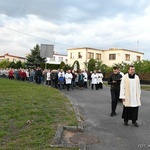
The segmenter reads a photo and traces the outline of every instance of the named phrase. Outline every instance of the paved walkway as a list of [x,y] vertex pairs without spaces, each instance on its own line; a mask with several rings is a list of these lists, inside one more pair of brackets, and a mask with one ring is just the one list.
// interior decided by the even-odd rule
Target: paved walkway
[[82,90],[76,89],[68,91],[64,90],[61,92],[64,92],[68,97],[73,104],[74,105],[79,108],[79,110],[84,119],[84,121],[85,133],[89,133],[96,136],[98,139],[98,143],[93,145],[87,145],[87,149],[90,150],[137,150],[139,149],[150,150],[150,91],[142,91],[142,105],[139,110],[139,117],[138,124],[140,125],[138,128],[133,126],[131,122],[129,122],[129,126],[124,126],[123,124],[123,120],[121,119],[122,111],[122,103],[118,103],[117,110],[117,116],[113,117],[110,117],[110,102],[111,104],[110,95],[110,91],[109,87],[103,86],[105,87],[101,90],[91,90],[90,88]]

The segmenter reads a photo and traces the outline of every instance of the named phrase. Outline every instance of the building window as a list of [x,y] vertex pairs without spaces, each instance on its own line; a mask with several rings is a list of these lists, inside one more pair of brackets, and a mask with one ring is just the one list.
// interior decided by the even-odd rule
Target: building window
[[88,52],[88,59],[89,59],[93,58],[94,60],[94,53]]
[[9,58],[6,59],[9,61]]
[[96,54],[96,58],[97,60],[101,60],[101,54],[97,53]]
[[126,61],[130,61],[130,55],[129,54],[125,54],[125,59]]
[[52,57],[54,58],[50,58],[50,61],[55,61],[55,56]]
[[63,57],[59,57],[59,62],[62,62],[63,61]]
[[81,52],[78,52],[78,58],[82,58]]
[[70,53],[70,59],[74,59],[74,53]]
[[140,61],[141,59],[141,57],[139,56],[137,56],[137,61]]
[[116,60],[116,54],[109,54],[109,60]]

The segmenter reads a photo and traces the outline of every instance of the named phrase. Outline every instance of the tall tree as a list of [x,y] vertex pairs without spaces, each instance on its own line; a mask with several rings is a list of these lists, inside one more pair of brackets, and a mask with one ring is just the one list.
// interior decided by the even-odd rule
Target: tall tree
[[88,71],[94,71],[96,68],[96,60],[92,58],[91,58],[88,63]]
[[46,62],[46,58],[44,58],[40,57],[40,47],[37,43],[36,46],[32,49],[31,50],[31,54],[28,55],[26,59],[27,59],[27,62],[26,63],[28,67],[34,67],[37,66],[35,67],[40,66],[41,63],[45,63]]

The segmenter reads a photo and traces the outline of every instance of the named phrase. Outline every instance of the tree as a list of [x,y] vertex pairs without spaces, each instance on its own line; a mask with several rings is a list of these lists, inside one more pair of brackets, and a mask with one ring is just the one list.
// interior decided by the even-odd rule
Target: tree
[[65,72],[67,70],[73,69],[72,68],[70,65],[66,64],[64,68]]
[[88,70],[88,62],[84,62],[85,69]]
[[26,59],[27,59],[27,62],[26,63],[28,67],[35,67],[35,66],[38,67],[36,66],[40,66],[41,63],[45,63],[46,62],[46,58],[44,58],[40,57],[40,47],[37,43],[36,45],[33,50],[32,48],[31,50],[31,54],[28,55]]
[[96,61],[92,58],[91,58],[88,63],[88,71],[94,71],[96,68]]
[[17,61],[15,65],[16,70],[17,69],[22,68],[22,64],[21,61]]
[[16,65],[14,61],[10,62],[10,64],[8,66],[8,68],[15,68],[15,64]]
[[66,64],[62,61],[60,64],[60,69],[64,69],[65,65]]
[[102,67],[102,61],[97,60],[96,62],[95,60],[95,65],[96,63],[95,68],[97,70],[101,70],[102,69],[101,65]]
[[3,59],[0,63],[0,67],[3,68],[8,68],[8,67],[10,63],[9,61],[4,59],[4,61]]

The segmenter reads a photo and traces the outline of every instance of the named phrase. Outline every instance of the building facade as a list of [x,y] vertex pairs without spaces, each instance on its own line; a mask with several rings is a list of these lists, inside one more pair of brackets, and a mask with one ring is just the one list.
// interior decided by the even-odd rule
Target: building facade
[[53,54],[53,57],[51,58],[47,57],[47,63],[50,64],[59,64],[63,61],[66,65],[68,62],[68,56],[67,55],[59,54]]
[[81,70],[82,69],[86,69],[85,67],[85,63],[86,63],[92,58],[96,60],[97,60],[101,61],[108,66],[111,66],[115,64],[124,62],[129,64],[133,62],[134,61],[138,61],[143,60],[144,53],[143,53],[136,51],[131,50],[123,49],[110,48],[109,50],[104,50],[92,48],[86,47],[82,47],[84,48],[75,48],[69,49],[67,50],[68,56],[68,64],[71,65],[77,60],[79,62]]
[[27,58],[13,55],[11,55],[8,53],[5,54],[0,56],[0,61],[5,60],[7,60],[11,62],[15,62],[19,61],[24,62],[27,60],[25,59]]

